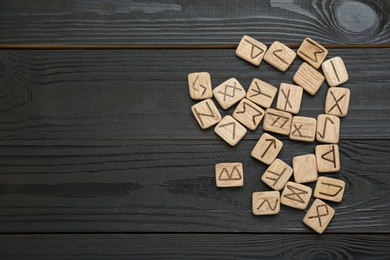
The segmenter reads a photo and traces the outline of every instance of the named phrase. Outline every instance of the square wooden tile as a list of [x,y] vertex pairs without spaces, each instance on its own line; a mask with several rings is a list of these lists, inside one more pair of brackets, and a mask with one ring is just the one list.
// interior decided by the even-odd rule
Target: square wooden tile
[[305,155],[295,156],[293,159],[293,161],[294,179],[296,183],[304,183],[313,182],[317,180],[318,176],[316,160],[316,158],[314,154],[309,154]]
[[325,78],[321,73],[307,63],[305,62],[301,64],[301,65],[298,69],[293,78],[294,82],[301,87],[311,95],[315,95],[324,82]]
[[188,76],[189,92],[192,99],[196,100],[200,100],[212,98],[213,95],[212,92],[211,78],[209,73],[207,72],[196,72],[194,73],[190,73]]
[[312,66],[317,69],[319,68],[326,57],[328,53],[328,50],[318,43],[310,38],[306,38],[302,43],[297,52],[298,56],[307,62]]
[[226,141],[229,145],[234,146],[244,137],[247,131],[245,127],[243,126],[231,116],[227,115],[218,123],[214,130],[216,134]]
[[282,190],[285,185],[290,178],[293,172],[293,169],[287,164],[278,158],[274,160],[274,161],[268,168],[261,177],[262,181],[275,190]]
[[294,85],[285,83],[281,83],[279,90],[279,92],[276,107],[277,109],[295,114],[298,114],[300,109],[303,91],[303,89],[299,86]]
[[219,163],[215,165],[216,182],[216,186],[219,187],[242,187],[244,183],[244,176],[243,167],[242,163],[236,162],[232,163]]
[[263,125],[263,129],[267,131],[278,133],[284,135],[289,135],[291,129],[292,119],[292,114],[282,111],[270,108],[268,108],[265,115]]
[[254,192],[252,195],[252,211],[254,215],[271,215],[278,214],[280,211],[280,195],[279,191],[267,191],[263,192]]
[[292,182],[288,182],[285,186],[281,195],[281,204],[291,207],[299,209],[305,209],[307,206],[310,200],[312,193],[312,189],[309,187],[302,184],[300,184]]
[[317,118],[317,130],[316,137],[317,141],[327,143],[338,143],[339,141],[340,124],[340,120],[341,119],[336,116],[323,114],[319,114]]
[[265,111],[254,103],[249,100],[245,98],[240,101],[240,102],[235,110],[234,109],[233,116],[234,118],[246,127],[251,130],[255,130],[256,129],[263,118],[265,113]]
[[314,197],[316,198],[323,199],[335,202],[341,202],[343,198],[343,196],[345,189],[345,182],[342,180],[322,176],[318,178],[315,189],[314,193]]
[[283,144],[281,141],[267,133],[263,133],[263,134],[253,149],[251,153],[252,156],[257,159],[268,165],[272,163],[275,159],[279,153],[283,146]]
[[267,46],[251,37],[246,35],[244,35],[239,44],[236,50],[236,55],[241,58],[254,65],[259,66],[267,49]]
[[224,110],[228,109],[230,107],[245,97],[246,93],[244,89],[240,83],[234,78],[230,78],[215,88],[213,91],[214,96],[217,101]]
[[278,90],[277,88],[265,82],[258,79],[254,78],[251,83],[247,93],[245,97],[258,105],[265,108],[269,108],[271,106],[274,99]]
[[265,61],[274,67],[281,71],[286,71],[292,63],[296,57],[296,53],[291,49],[285,45],[277,41],[274,41],[265,54],[263,58]]
[[336,87],[332,87],[328,89],[328,92],[326,98],[325,109],[325,113],[328,114],[334,115],[339,117],[343,117],[347,116],[348,112],[350,97],[350,90],[347,88]]
[[327,144],[323,145],[318,145],[315,147],[315,151],[317,164],[317,171],[321,173],[330,172],[336,172],[340,171],[340,161],[339,150],[339,146],[334,144]]
[[289,136],[291,140],[303,141],[308,142],[312,142],[315,140],[316,132],[317,120],[314,118],[298,116],[294,116],[292,120],[292,127]]
[[326,78],[326,80],[329,86],[334,87],[338,86],[348,81],[348,73],[346,69],[345,65],[343,61],[340,57],[336,57],[329,59],[322,64],[322,69],[324,74]]
[[318,233],[321,234],[323,233],[329,224],[333,217],[335,213],[335,210],[324,202],[319,199],[316,199],[313,203],[304,217],[303,222],[308,226]]
[[221,120],[221,116],[213,101],[211,99],[207,99],[205,100],[200,102],[192,106],[191,109],[194,116],[201,128],[204,129],[208,128],[216,124]]

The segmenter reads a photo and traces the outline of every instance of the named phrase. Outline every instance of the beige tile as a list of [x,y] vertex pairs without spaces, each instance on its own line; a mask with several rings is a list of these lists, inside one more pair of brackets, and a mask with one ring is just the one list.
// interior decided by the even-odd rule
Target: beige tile
[[315,95],[324,82],[325,78],[321,73],[307,63],[304,62],[298,69],[293,78],[293,81],[307,92],[312,95]]
[[313,203],[304,217],[303,222],[308,226],[318,233],[321,234],[323,233],[329,224],[333,217],[335,213],[335,210],[324,202],[318,199],[316,199]]
[[340,123],[340,119],[336,116],[323,114],[319,114],[317,118],[317,130],[316,137],[317,141],[327,143],[338,143],[339,141]]
[[281,197],[281,204],[291,207],[299,209],[305,209],[307,206],[310,200],[312,193],[312,189],[309,187],[302,184],[300,184],[292,182],[287,182],[287,183],[284,188]]
[[264,130],[285,135],[289,135],[291,129],[292,119],[292,114],[291,114],[287,112],[278,110],[270,108],[268,108],[265,115],[263,124],[263,128]]
[[312,142],[315,140],[316,132],[317,120],[314,118],[298,116],[294,116],[292,120],[292,127],[289,136],[291,140],[303,141],[308,142]]
[[242,187],[244,183],[244,175],[242,163],[236,162],[234,163],[220,163],[216,164],[215,168],[216,180],[216,186],[219,187]]
[[305,154],[307,155],[294,156],[293,161],[294,179],[296,183],[304,183],[313,182],[317,180],[318,176],[316,161],[316,158],[314,154]]
[[321,45],[312,39],[310,38],[306,38],[302,43],[297,52],[298,56],[302,59],[309,63],[312,66],[317,69],[319,68],[326,57],[328,53],[328,50],[326,49]]
[[265,61],[274,67],[281,71],[286,71],[292,63],[296,57],[296,53],[291,49],[285,45],[277,41],[274,41],[265,54],[263,58]]
[[317,165],[317,169],[319,173],[330,172],[336,172],[340,171],[340,161],[339,150],[339,146],[334,144],[327,144],[323,145],[317,145],[315,149],[316,159]]
[[322,176],[318,178],[315,189],[314,193],[314,197],[316,198],[323,199],[335,202],[340,202],[342,201],[345,189],[345,182],[342,180]]
[[246,93],[244,89],[238,81],[234,78],[231,78],[221,84],[214,89],[213,92],[215,98],[222,108],[226,110],[227,109],[245,97]]
[[268,108],[271,106],[274,99],[278,90],[278,89],[270,84],[267,83],[258,79],[254,78],[251,83],[247,93],[246,98],[257,104],[264,108]]
[[348,112],[349,105],[350,99],[350,90],[347,88],[335,87],[331,87],[333,88],[329,88],[326,98],[325,109],[325,113],[328,114],[334,115],[339,117],[343,117],[347,116]]
[[294,114],[298,114],[300,109],[303,91],[304,90],[300,87],[295,85],[285,83],[281,83],[278,96],[276,108],[283,111],[289,112]]
[[196,100],[200,100],[212,98],[213,94],[212,93],[212,87],[210,74],[207,72],[193,72],[195,73],[190,73],[188,76],[189,92],[192,99]]
[[265,111],[254,103],[249,100],[245,98],[240,101],[240,102],[235,110],[234,109],[233,116],[234,118],[246,127],[251,130],[255,130],[256,129],[263,118],[265,113]]
[[259,66],[267,49],[267,46],[251,37],[246,35],[244,35],[239,44],[236,50],[236,55],[241,58],[254,65]]
[[200,102],[194,105],[193,105],[191,109],[195,118],[202,129],[205,129],[210,127],[216,124],[221,120],[221,116],[213,101],[211,99],[207,99],[205,100]]
[[281,160],[279,159],[275,159],[274,161],[268,168],[261,177],[262,181],[275,190],[282,190],[285,185],[290,178],[293,172],[293,169],[287,164]]
[[243,126],[231,116],[227,115],[218,123],[214,130],[216,134],[226,141],[229,145],[234,146],[244,137],[247,131],[245,127]]
[[280,211],[280,195],[279,191],[267,191],[263,192],[254,192],[252,195],[252,211],[254,215],[271,215],[278,214]]
[[326,78],[326,80],[329,86],[334,87],[338,86],[348,81],[348,73],[344,64],[343,60],[339,57],[335,57],[325,61],[322,65],[322,69],[324,74]]
[[267,133],[263,133],[263,134],[253,149],[251,153],[252,156],[257,159],[268,165],[272,163],[275,159],[279,153],[283,146],[283,144],[281,141]]

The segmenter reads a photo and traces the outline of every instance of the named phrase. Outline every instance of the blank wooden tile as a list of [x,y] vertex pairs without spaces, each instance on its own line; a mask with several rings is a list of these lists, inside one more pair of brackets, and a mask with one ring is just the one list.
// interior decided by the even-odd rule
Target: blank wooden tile
[[249,100],[245,98],[240,101],[240,102],[236,109],[234,110],[233,115],[234,118],[246,127],[251,130],[255,130],[256,129],[263,118],[265,113],[265,111],[254,103]]
[[309,142],[313,142],[315,140],[316,132],[317,120],[314,118],[298,116],[294,116],[292,120],[292,125],[289,137],[293,140]]
[[246,35],[244,35],[239,44],[236,50],[236,55],[241,58],[254,65],[259,66],[267,49],[267,46],[251,37]]
[[318,178],[315,189],[314,193],[314,197],[316,198],[323,199],[335,202],[341,202],[343,198],[343,196],[345,189],[345,182],[342,180],[322,176]]
[[328,114],[334,115],[339,117],[343,117],[347,116],[350,98],[350,90],[347,88],[336,87],[328,88],[328,92],[326,98],[325,109],[325,113]]
[[203,129],[209,128],[210,127],[216,124],[221,120],[221,116],[213,101],[211,99],[207,99],[205,100],[200,102],[194,105],[193,105],[191,109],[198,123],[201,127]]
[[325,78],[321,73],[307,63],[305,61],[298,69],[293,78],[294,82],[301,87],[311,95],[315,95],[323,83],[325,79]]
[[254,192],[252,195],[252,211],[254,215],[271,215],[278,214],[280,211],[280,195],[279,191],[267,191],[263,192]]
[[192,99],[196,100],[200,100],[212,98],[212,88],[210,74],[206,72],[196,72],[194,73],[190,73],[188,76],[189,92]]
[[264,56],[264,60],[271,65],[281,71],[286,71],[292,63],[296,57],[296,53],[291,49],[285,45],[277,41],[274,41],[267,51]]
[[304,217],[303,222],[308,226],[318,233],[321,234],[323,233],[329,224],[333,217],[335,213],[335,210],[324,202],[319,199],[316,199],[313,203]]
[[340,120],[341,119],[336,116],[323,114],[319,114],[317,118],[317,130],[316,137],[317,141],[327,143],[337,143],[339,142]]
[[289,135],[291,128],[292,118],[292,114],[282,111],[270,108],[268,108],[265,115],[263,124],[263,128],[264,130],[273,132],[278,133],[284,135]]
[[321,173],[330,172],[336,172],[340,171],[340,163],[339,150],[339,146],[334,144],[327,144],[323,145],[317,145],[315,148],[316,159],[317,165],[317,171]]
[[303,91],[303,89],[299,86],[294,85],[285,83],[281,83],[279,90],[279,92],[276,107],[277,109],[295,114],[298,114],[300,109]]
[[343,60],[339,57],[335,57],[325,61],[322,65],[322,69],[324,74],[326,78],[326,80],[329,86],[334,87],[338,86],[348,81],[348,73],[344,64]]
[[305,155],[295,156],[293,159],[293,161],[294,179],[296,183],[304,183],[313,182],[317,180],[318,176],[316,161],[316,158],[314,154],[309,154]]
[[312,193],[312,189],[309,187],[302,184],[300,184],[292,182],[287,182],[287,183],[284,188],[281,197],[281,204],[291,207],[299,209],[305,209],[307,206],[310,200]]
[[220,163],[216,164],[215,168],[216,180],[216,186],[219,187],[242,187],[244,183],[244,176],[243,167],[242,163],[236,162],[232,163]]
[[232,146],[234,146],[243,138],[247,131],[245,127],[243,126],[231,116],[227,115],[218,123],[214,130],[217,135],[219,136],[229,144]]
[[306,38],[302,43],[297,52],[298,56],[307,62],[312,66],[317,69],[319,68],[326,57],[328,53],[328,50],[318,43],[310,38]]
[[293,169],[287,164],[281,160],[277,158],[268,168],[261,177],[262,181],[275,190],[282,190],[285,185],[290,178],[293,172]]
[[265,82],[258,79],[254,78],[251,83],[247,93],[245,97],[258,105],[265,108],[269,108],[271,105],[275,97],[278,90],[277,88]]
[[283,146],[283,144],[281,141],[267,133],[263,133],[263,134],[253,149],[251,153],[252,156],[257,159],[268,165],[272,163],[275,159],[279,153]]
[[244,89],[238,81],[234,78],[231,78],[221,84],[214,89],[213,92],[215,98],[222,108],[226,110],[227,109],[245,97],[246,93]]

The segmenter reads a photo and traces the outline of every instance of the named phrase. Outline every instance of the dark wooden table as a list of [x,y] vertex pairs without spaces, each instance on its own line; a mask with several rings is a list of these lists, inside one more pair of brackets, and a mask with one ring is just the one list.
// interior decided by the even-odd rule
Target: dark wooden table
[[[102,1],[25,0],[21,1],[1,1],[0,9],[0,259],[50,259],[209,258],[275,258],[297,259],[388,258],[390,253],[390,3],[386,1],[332,1],[205,1],[141,1]],[[236,77],[247,90],[252,78],[257,77],[277,86],[282,82],[290,82],[301,61],[298,57],[286,73],[281,73],[264,62],[260,67],[252,66],[235,56],[235,48],[243,34],[248,34],[269,45],[275,39],[296,48],[307,35],[329,48],[329,57],[341,56],[346,63],[350,79],[345,86],[352,90],[349,117],[342,119],[340,144],[342,171],[336,175],[346,182],[347,188],[342,204],[332,204],[337,214],[324,234],[319,236],[302,223],[304,212],[283,206],[279,215],[256,217],[251,213],[251,193],[269,189],[259,179],[266,166],[250,157],[250,152],[262,132],[261,128],[248,134],[235,148],[230,147],[215,135],[212,129],[201,131],[189,108],[195,103],[188,96],[187,74],[196,71],[209,71],[215,86],[230,77]],[[219,189],[215,187],[214,164],[222,161],[243,161],[245,173],[245,187],[237,189]],[[301,115],[315,116],[323,111],[327,87],[325,83],[315,97],[304,94]],[[280,158],[290,163],[293,156],[313,152],[314,144],[290,141],[280,136],[285,143]],[[230,109],[221,114],[232,114]]]

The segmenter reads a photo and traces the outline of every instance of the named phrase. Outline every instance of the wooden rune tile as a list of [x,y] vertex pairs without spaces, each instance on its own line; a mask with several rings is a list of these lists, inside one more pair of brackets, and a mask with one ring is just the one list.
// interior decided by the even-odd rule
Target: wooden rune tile
[[339,142],[340,120],[341,119],[336,116],[323,114],[319,114],[317,118],[317,130],[316,137],[317,141],[327,143],[337,143]]
[[323,83],[325,79],[325,78],[321,73],[307,63],[305,61],[298,69],[293,78],[293,81],[307,92],[312,95],[315,95]]
[[285,45],[277,41],[274,41],[267,51],[264,56],[263,59],[268,63],[279,70],[284,72],[288,69],[294,60],[296,56],[296,53],[291,49]]
[[269,108],[271,105],[275,97],[278,90],[277,88],[265,82],[258,79],[254,78],[251,83],[247,93],[246,98],[250,100],[258,105],[265,108]]
[[339,150],[339,146],[334,144],[327,144],[323,145],[317,145],[315,148],[316,159],[317,165],[317,170],[319,173],[332,172],[336,172],[340,171],[340,161]]
[[218,123],[214,130],[216,134],[226,141],[229,145],[234,146],[244,137],[247,131],[245,127],[243,126],[231,116],[227,115]]
[[294,116],[292,120],[292,125],[289,137],[290,137],[291,140],[303,141],[308,142],[312,142],[315,140],[316,132],[317,120],[314,118],[298,116]]
[[312,66],[317,69],[319,68],[326,57],[328,53],[328,50],[318,43],[310,38],[306,38],[302,43],[297,52],[298,56],[302,59],[307,62]]
[[302,184],[300,184],[292,182],[287,182],[285,186],[281,195],[281,204],[291,207],[299,209],[305,209],[307,206],[310,200],[312,193],[312,189],[309,187]]
[[317,180],[318,176],[316,161],[316,158],[314,154],[309,154],[305,155],[295,156],[293,159],[293,161],[294,179],[296,183],[304,183],[313,182]]
[[234,118],[246,127],[251,130],[255,130],[256,129],[263,118],[265,113],[265,111],[254,103],[249,100],[245,98],[240,101],[240,102],[235,110],[234,109],[233,116]]
[[322,176],[318,178],[315,189],[314,193],[314,197],[316,198],[323,199],[335,202],[341,202],[343,198],[343,196],[345,189],[345,182],[342,180]]
[[328,89],[328,92],[326,97],[325,108],[325,113],[328,114],[334,115],[339,117],[343,117],[347,116],[349,106],[350,98],[350,91],[348,88],[336,87],[332,87]]
[[303,91],[303,89],[299,86],[294,85],[285,83],[281,83],[279,90],[279,92],[276,107],[277,109],[295,114],[298,114],[300,109]]
[[244,183],[244,176],[243,167],[242,163],[236,162],[234,163],[219,163],[215,165],[216,182],[216,186],[219,187],[242,187]]
[[308,226],[318,233],[321,234],[323,233],[329,224],[333,217],[335,213],[335,210],[324,202],[319,199],[316,199],[313,203],[304,217],[303,222]]
[[236,50],[236,55],[241,58],[254,65],[259,66],[267,49],[267,46],[251,37],[246,35],[244,35],[241,40]]
[[190,73],[188,76],[189,92],[192,99],[196,100],[200,100],[212,98],[213,95],[212,91],[211,78],[209,73],[205,72],[196,72],[194,73]]
[[267,191],[263,192],[254,192],[252,195],[252,211],[254,215],[271,215],[278,214],[280,211],[280,195],[279,191]]
[[348,81],[348,73],[344,64],[343,60],[339,57],[335,57],[325,61],[322,65],[322,69],[325,76],[327,82],[330,87],[335,87],[340,85]]
[[213,92],[215,98],[222,108],[225,110],[227,109],[245,97],[246,93],[244,89],[238,81],[234,78],[231,78],[221,84],[214,89]]
[[267,133],[263,133],[263,134],[253,149],[251,153],[252,156],[257,159],[268,165],[272,163],[275,159],[279,153],[283,146],[283,144],[281,141]]
[[292,118],[292,114],[282,111],[270,108],[268,108],[265,115],[264,119],[263,128],[264,130],[273,132],[278,133],[284,135],[289,135],[291,128]]
[[274,161],[268,168],[264,173],[261,178],[262,181],[275,190],[282,190],[285,185],[290,178],[293,172],[293,169],[287,164],[278,158],[274,160]]
[[221,116],[213,101],[210,99],[206,99],[192,106],[191,110],[192,110],[193,114],[201,128],[204,129],[208,128],[216,124],[221,120]]

